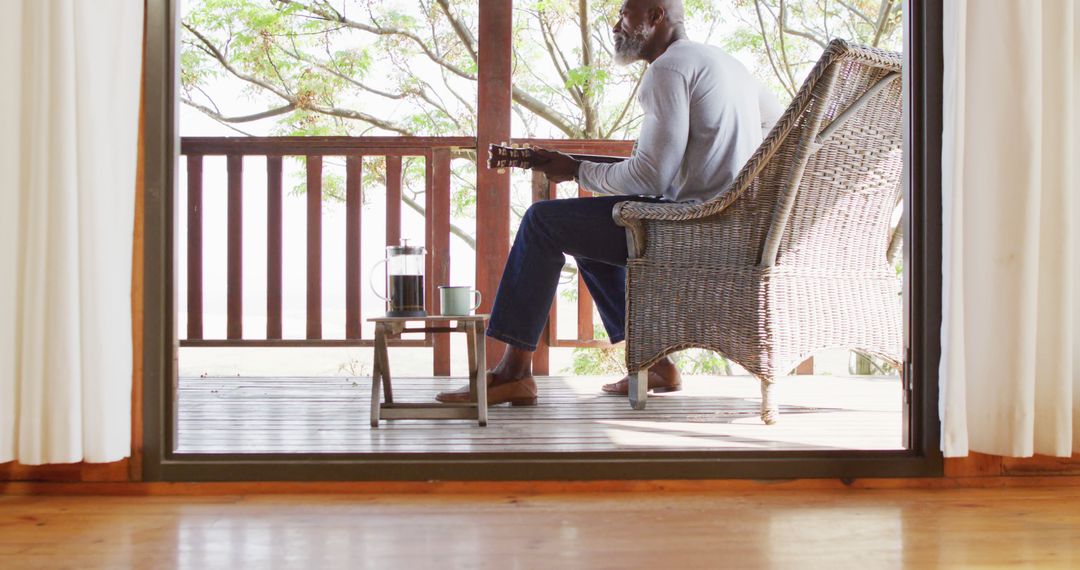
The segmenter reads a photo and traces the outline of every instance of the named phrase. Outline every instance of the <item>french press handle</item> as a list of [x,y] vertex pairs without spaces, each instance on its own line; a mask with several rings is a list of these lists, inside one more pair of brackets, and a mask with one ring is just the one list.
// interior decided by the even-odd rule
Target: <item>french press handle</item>
[[377,291],[372,280],[375,274],[375,270],[380,264],[384,264],[388,261],[386,259],[382,259],[377,262],[372,268],[371,272],[369,274],[369,284],[374,294],[383,301],[387,301],[391,300],[387,297],[385,297]]

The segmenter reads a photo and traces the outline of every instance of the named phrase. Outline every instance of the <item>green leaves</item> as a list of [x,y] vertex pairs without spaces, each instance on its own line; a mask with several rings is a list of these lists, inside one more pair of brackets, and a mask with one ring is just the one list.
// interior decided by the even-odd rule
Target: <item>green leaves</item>
[[605,67],[587,66],[580,66],[567,71],[568,78],[564,85],[568,88],[580,88],[591,96],[600,96],[603,92],[604,85],[613,79],[609,68]]

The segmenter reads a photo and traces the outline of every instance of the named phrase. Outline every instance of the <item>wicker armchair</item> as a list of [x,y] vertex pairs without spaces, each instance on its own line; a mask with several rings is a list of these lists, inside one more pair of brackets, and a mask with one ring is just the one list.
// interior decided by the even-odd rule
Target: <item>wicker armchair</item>
[[899,366],[902,338],[900,283],[891,262],[900,245],[899,225],[893,221],[901,199],[902,151],[900,57],[894,53],[851,45],[839,40],[831,42],[787,110],[729,188],[712,201],[697,205],[623,202],[612,212],[617,223],[627,228],[629,248],[627,295],[626,360],[631,375],[630,402],[635,409],[645,408],[648,368],[669,353],[691,347],[712,349],[745,368],[761,381],[761,417],[767,425],[776,422],[779,408],[773,393],[774,380],[820,349],[846,348],[877,356]]

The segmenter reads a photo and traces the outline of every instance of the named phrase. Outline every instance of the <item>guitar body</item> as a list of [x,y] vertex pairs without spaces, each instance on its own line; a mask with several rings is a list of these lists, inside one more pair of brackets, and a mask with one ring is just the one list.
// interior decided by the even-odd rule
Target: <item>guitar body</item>
[[[530,169],[538,163],[537,156],[531,147],[511,147],[493,144],[489,146],[488,168],[519,168]],[[625,161],[628,157],[596,155],[572,154],[568,155],[577,160],[590,162],[611,163]]]

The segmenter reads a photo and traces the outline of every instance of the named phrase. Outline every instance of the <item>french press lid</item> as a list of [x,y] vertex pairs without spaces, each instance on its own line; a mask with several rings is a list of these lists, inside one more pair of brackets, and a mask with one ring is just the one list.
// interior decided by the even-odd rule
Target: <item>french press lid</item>
[[390,257],[402,255],[422,255],[426,253],[424,246],[413,246],[408,244],[409,240],[406,238],[401,240],[401,245],[387,246],[386,248],[387,256]]

